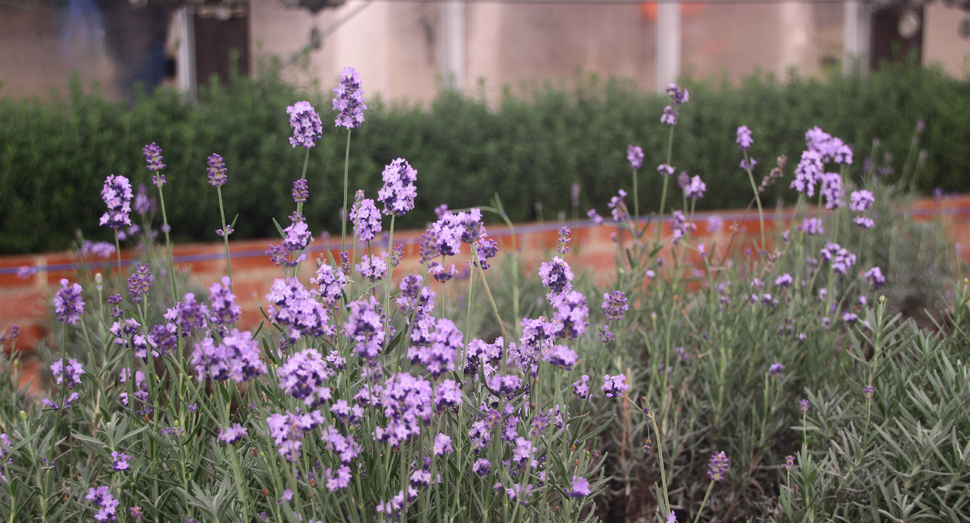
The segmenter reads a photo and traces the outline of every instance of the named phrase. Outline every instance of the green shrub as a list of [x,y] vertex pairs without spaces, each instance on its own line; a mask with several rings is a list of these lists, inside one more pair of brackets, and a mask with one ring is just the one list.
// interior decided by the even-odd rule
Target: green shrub
[[[105,211],[98,192],[107,174],[127,175],[135,184],[150,180],[138,150],[154,141],[165,150],[169,176],[187,180],[173,187],[173,234],[180,241],[214,241],[218,205],[205,177],[205,158],[214,151],[225,157],[230,181],[224,188],[230,218],[239,213],[234,239],[275,236],[270,218],[290,199],[290,186],[280,181],[280,173],[298,172],[304,156],[289,146],[285,107],[303,98],[311,101],[329,122],[330,90],[305,92],[268,73],[252,78],[234,77],[227,88],[214,83],[202,90],[197,103],[186,103],[178,94],[161,88],[127,106],[101,98],[96,85],[87,92],[74,80],[67,99],[0,101],[0,254],[65,249],[78,227],[91,239],[109,239],[109,233],[92,220]],[[639,144],[647,151],[639,194],[649,202],[659,201],[660,180],[652,168],[663,161],[667,135],[657,123],[667,98],[638,89],[631,81],[578,77],[574,87],[524,86],[515,93],[509,88],[495,108],[479,98],[444,92],[428,107],[398,106],[371,99],[366,122],[352,137],[350,169],[355,180],[370,193],[378,189],[382,167],[398,156],[406,157],[432,189],[418,195],[418,209],[398,225],[418,229],[433,217],[433,208],[447,201],[452,208],[469,207],[496,192],[501,196],[513,221],[535,220],[534,203],[542,201],[547,217],[570,208],[568,185],[575,182],[583,187],[581,211],[604,204],[619,186],[630,189],[626,145]],[[885,150],[908,151],[917,119],[927,122],[919,147],[927,153],[915,186],[924,192],[938,186],[948,191],[967,190],[970,157],[963,146],[970,140],[970,85],[933,70],[904,64],[888,66],[865,79],[834,77],[826,81],[793,77],[783,82],[771,77],[749,77],[739,89],[710,80],[685,84],[692,91],[691,109],[682,116],[674,145],[672,164],[718,187],[698,208],[735,208],[747,205],[749,190],[733,140],[736,127],[745,124],[755,132],[752,156],[760,162],[754,175],[763,176],[780,152],[789,158],[788,177],[804,148],[804,133],[815,124],[853,144],[856,160],[849,177],[857,177],[874,138],[881,139]],[[304,210],[313,229],[337,230],[345,139],[343,131],[325,124],[325,135],[311,153],[310,202]],[[795,201],[784,179],[765,195]],[[898,174],[908,158],[897,157],[890,161]]]

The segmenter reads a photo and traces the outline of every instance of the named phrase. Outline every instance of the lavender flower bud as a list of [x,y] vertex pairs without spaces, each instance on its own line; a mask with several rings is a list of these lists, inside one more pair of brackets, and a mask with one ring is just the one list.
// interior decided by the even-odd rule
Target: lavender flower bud
[[208,157],[207,168],[209,184],[215,187],[219,187],[223,185],[227,182],[226,168],[223,159],[219,154],[214,153]]

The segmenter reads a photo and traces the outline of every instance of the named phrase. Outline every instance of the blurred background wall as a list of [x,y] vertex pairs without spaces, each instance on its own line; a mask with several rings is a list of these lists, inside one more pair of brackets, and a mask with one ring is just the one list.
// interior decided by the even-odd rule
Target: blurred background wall
[[97,78],[105,95],[119,99],[130,98],[137,83],[149,90],[164,84],[191,92],[214,75],[224,79],[233,63],[242,74],[251,74],[275,55],[285,77],[297,82],[319,80],[326,89],[347,65],[360,71],[368,95],[381,93],[385,100],[427,102],[445,85],[496,100],[504,86],[537,81],[569,82],[577,72],[632,78],[645,88],[655,89],[683,73],[696,77],[716,76],[734,82],[756,71],[784,76],[793,68],[803,77],[841,71],[856,56],[864,69],[877,66],[880,59],[898,59],[907,51],[915,52],[924,65],[938,64],[955,77],[965,77],[970,69],[970,24],[964,0],[922,2],[918,0],[779,2],[646,3],[617,0],[613,3],[539,0],[496,2],[365,0],[262,0],[213,2],[166,0],[0,0],[0,97],[48,96],[51,90],[62,91],[75,70],[86,84]]

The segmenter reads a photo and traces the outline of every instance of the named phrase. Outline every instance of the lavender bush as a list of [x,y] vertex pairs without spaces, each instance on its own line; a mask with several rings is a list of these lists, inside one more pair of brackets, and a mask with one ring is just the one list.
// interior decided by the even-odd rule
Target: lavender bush
[[[310,198],[306,168],[323,120],[306,101],[291,106],[292,146],[304,147],[304,171],[292,182],[293,212],[267,254],[281,269],[263,303],[264,320],[255,331],[239,330],[240,313],[229,268],[223,280],[201,290],[172,265],[163,187],[188,175],[165,172],[162,148],[153,143],[143,151],[159,201],[121,176],[109,176],[102,192],[116,244],[88,251],[111,257],[125,240],[138,239],[144,260],[130,269],[63,283],[53,298],[56,329],[46,344],[45,396],[39,401],[18,390],[19,361],[0,361],[0,506],[8,521],[404,521],[777,520],[848,520],[966,515],[967,384],[968,289],[958,288],[948,314],[937,314],[938,333],[891,316],[887,296],[904,271],[898,268],[915,227],[891,208],[895,190],[879,179],[877,166],[855,172],[851,149],[818,128],[810,130],[792,185],[802,193],[793,218],[768,233],[759,196],[791,170],[782,157],[765,174],[748,152],[758,130],[738,129],[740,175],[750,180],[763,225],[756,241],[746,245],[735,230],[725,245],[705,245],[695,237],[694,208],[708,188],[700,176],[677,172],[671,146],[679,114],[690,110],[688,90],[672,85],[671,104],[658,118],[669,134],[663,164],[643,171],[663,178],[663,203],[650,220],[640,220],[638,178],[647,154],[631,145],[632,203],[624,188],[609,202],[611,223],[590,210],[590,218],[616,230],[616,269],[607,288],[595,287],[584,268],[570,265],[571,230],[563,226],[557,251],[524,278],[517,247],[489,239],[484,216],[507,217],[498,197],[488,206],[453,211],[443,205],[422,239],[420,272],[402,275],[401,250],[394,245],[395,220],[411,211],[421,186],[420,168],[400,157],[386,166],[377,198],[358,190],[352,206],[345,195],[340,259],[309,259],[305,249],[314,239],[301,210]],[[360,77],[348,67],[333,102],[337,124],[350,132],[365,120]],[[232,168],[213,152],[206,171],[220,201],[219,235],[227,243],[235,222],[227,223],[221,187],[232,184]],[[940,274],[947,274],[949,258],[924,261]],[[647,226],[673,210],[670,230]],[[472,257],[465,273],[452,260],[463,252]],[[152,234],[158,209],[165,246]],[[0,341],[13,349],[17,333],[9,332]]]

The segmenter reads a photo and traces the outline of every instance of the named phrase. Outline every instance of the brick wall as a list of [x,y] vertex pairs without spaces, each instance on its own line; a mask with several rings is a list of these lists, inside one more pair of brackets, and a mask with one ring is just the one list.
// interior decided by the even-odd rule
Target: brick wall
[[[48,332],[52,314],[50,298],[64,278],[74,281],[77,260],[67,253],[0,257],[0,334],[17,324],[22,329],[17,348],[29,349]],[[275,278],[283,276],[282,270],[272,264],[265,252],[271,240],[247,240],[230,242],[234,289],[243,312],[241,328],[252,328],[263,318],[259,310]],[[567,259],[575,271],[589,271],[600,284],[607,281],[614,268],[615,245],[612,237],[619,229],[607,225],[595,226],[588,221],[567,224],[573,229],[571,249]],[[732,224],[738,224],[743,235],[739,244],[750,246],[758,234],[759,226],[756,211],[749,212],[743,219],[740,210],[697,214],[694,219],[698,226],[696,234],[707,246],[716,245],[721,249],[728,245]],[[223,243],[175,245],[173,253],[178,266],[189,269],[195,283],[206,288],[227,274]],[[931,199],[918,200],[911,210],[916,219],[942,218],[947,223],[950,237],[958,247],[970,245],[970,195],[945,198],[940,204]],[[538,264],[554,255],[560,223],[522,224],[515,228],[516,243],[523,253],[523,271],[534,271]],[[422,231],[396,231],[393,243],[405,245],[405,258],[395,272],[396,279],[418,270],[418,245]],[[494,263],[502,263],[501,251],[512,249],[512,235],[506,227],[488,227],[489,236],[500,243],[500,253]],[[320,255],[326,259],[328,248],[334,259],[339,259],[339,242],[328,245],[318,238],[309,249],[308,259],[314,260]],[[715,214],[723,220],[721,231],[714,233],[707,231],[706,220]],[[17,277],[17,269],[23,266],[33,267],[37,272],[25,280]],[[462,270],[470,256],[465,254],[447,261]],[[313,274],[314,265],[311,261],[304,267],[302,279],[306,283]],[[766,226],[770,234],[774,227],[774,212],[766,213]],[[114,271],[114,260],[100,262],[106,275]],[[970,249],[958,249],[965,262],[970,263]],[[122,252],[123,263],[130,263],[131,251]],[[669,222],[665,221],[663,234],[669,234]],[[782,219],[790,219],[790,212],[786,211]],[[375,252],[384,250],[384,245],[375,247]],[[156,284],[165,281],[156,275]],[[621,236],[618,241],[630,241]]]

